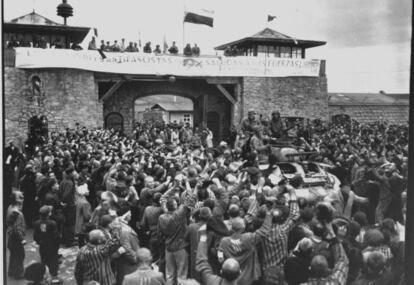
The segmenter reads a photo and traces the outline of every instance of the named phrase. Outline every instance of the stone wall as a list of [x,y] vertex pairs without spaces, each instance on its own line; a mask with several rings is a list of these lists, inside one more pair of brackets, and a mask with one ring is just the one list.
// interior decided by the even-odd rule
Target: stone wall
[[[4,105],[5,115],[5,132],[6,140],[11,139],[15,139],[19,144],[27,138],[28,126],[28,120],[35,115],[40,116],[45,115],[48,120],[49,131],[60,130],[64,129],[68,127],[73,128],[77,122],[82,126],[90,128],[103,127],[102,103],[98,102],[98,91],[93,72],[77,70],[61,69],[29,69],[25,70],[12,67],[5,67],[4,81],[5,83]],[[33,91],[32,80],[32,76],[38,76],[41,82],[40,87],[40,92]]]
[[380,120],[384,120],[389,122],[393,124],[407,124],[409,117],[409,105],[329,105],[329,112],[330,118],[335,115],[344,114],[349,115],[353,119],[361,123],[367,123],[376,121]]
[[262,114],[270,117],[272,111],[279,111],[282,117],[289,117],[287,116],[298,117],[328,119],[328,107],[327,82],[326,77],[288,77],[272,78],[250,77],[243,77],[243,90],[244,102],[243,107],[245,117],[249,109],[254,109],[258,114]]

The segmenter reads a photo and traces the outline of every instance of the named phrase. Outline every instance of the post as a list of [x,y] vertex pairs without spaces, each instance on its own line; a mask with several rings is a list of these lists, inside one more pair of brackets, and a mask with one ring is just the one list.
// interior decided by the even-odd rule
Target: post
[[184,50],[185,44],[185,22],[183,18],[183,28],[182,43],[182,51]]
[[207,126],[207,112],[208,96],[207,94],[203,94],[203,116],[202,114],[203,121],[202,119],[203,123],[203,126]]
[[187,12],[186,7],[186,0],[183,0],[183,16],[182,20],[183,22],[183,26],[182,43],[182,52],[183,52],[185,44],[185,24],[186,10]]

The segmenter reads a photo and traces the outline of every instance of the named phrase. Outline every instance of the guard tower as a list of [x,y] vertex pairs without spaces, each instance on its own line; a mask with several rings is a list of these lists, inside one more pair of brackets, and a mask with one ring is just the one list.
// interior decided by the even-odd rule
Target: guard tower
[[246,56],[270,57],[289,58],[305,58],[306,49],[324,45],[327,43],[323,41],[306,40],[296,39],[276,31],[269,28],[266,28],[253,35],[225,44],[219,46],[215,48],[216,50],[237,49],[237,55]]
[[4,23],[4,35],[3,39],[5,48],[9,42],[15,41],[18,42],[18,46],[22,46],[35,47],[42,41],[49,43],[61,42],[64,48],[69,48],[70,43],[80,43],[88,33],[90,29],[89,27],[83,27],[69,26],[57,23],[33,11],[30,13]]

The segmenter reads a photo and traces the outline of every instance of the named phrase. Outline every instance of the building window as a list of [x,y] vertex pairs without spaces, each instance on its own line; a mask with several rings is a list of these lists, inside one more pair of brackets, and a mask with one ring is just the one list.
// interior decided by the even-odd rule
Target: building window
[[281,48],[280,46],[280,57],[283,58],[291,58],[292,56],[292,48],[290,47],[286,47],[282,46]]
[[32,86],[32,90],[33,94],[39,94],[40,96],[41,90],[41,81],[39,77],[40,76],[34,75],[36,76],[33,76],[31,80]]
[[274,57],[280,57],[280,48],[279,46],[275,46],[274,45],[273,50]]
[[292,58],[302,58],[302,48],[298,47],[293,47],[292,50]]
[[260,57],[266,57],[268,54],[268,46],[262,45],[258,45],[257,50],[257,56]]
[[182,115],[184,116],[184,122],[186,123],[190,123],[191,122],[191,118],[190,114],[186,114]]
[[258,56],[263,57],[280,57],[280,47],[278,46],[273,46],[259,45],[258,48]]
[[245,51],[245,55],[248,56],[254,56],[254,49],[252,48],[247,48]]

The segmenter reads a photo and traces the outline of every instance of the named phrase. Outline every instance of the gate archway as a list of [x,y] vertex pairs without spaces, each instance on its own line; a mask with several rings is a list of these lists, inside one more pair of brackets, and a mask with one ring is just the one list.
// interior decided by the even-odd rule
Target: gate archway
[[123,115],[123,129],[125,134],[133,135],[135,116],[135,100],[154,95],[166,94],[190,99],[193,103],[193,120],[192,122],[194,127],[200,127],[207,122],[207,115],[209,111],[214,111],[220,114],[219,127],[215,139],[220,140],[224,139],[229,131],[232,115],[232,105],[224,96],[216,86],[208,83],[206,80],[193,78],[189,79],[178,79],[174,83],[156,78],[149,79],[139,79],[127,81],[121,81],[117,88],[110,88],[115,91],[102,92],[102,96],[104,103],[104,119],[111,113],[118,113]]

